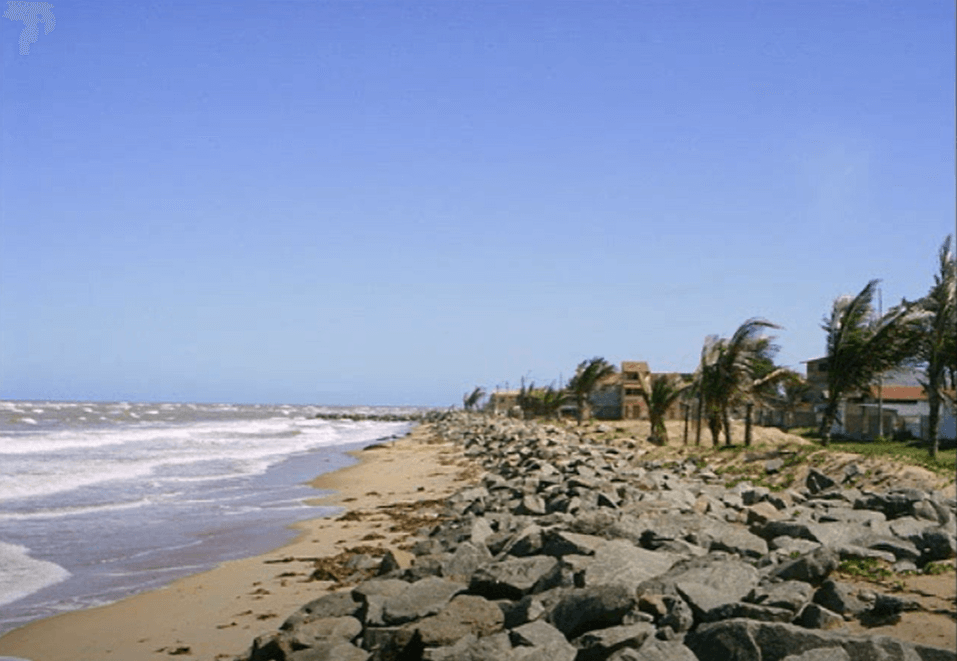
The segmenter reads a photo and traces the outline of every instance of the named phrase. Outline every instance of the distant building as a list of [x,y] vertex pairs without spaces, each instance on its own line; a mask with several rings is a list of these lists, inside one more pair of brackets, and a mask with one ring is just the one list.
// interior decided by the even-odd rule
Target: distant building
[[[885,436],[909,434],[918,438],[927,438],[929,429],[929,401],[926,391],[921,384],[922,374],[920,370],[912,368],[902,368],[885,372],[877,383],[872,383],[866,390],[847,393],[839,404],[838,415],[833,432],[857,439],[876,439],[881,433]],[[812,385],[819,402],[815,407],[816,419],[819,425],[827,397],[827,358],[819,358],[807,361],[808,383]],[[944,397],[940,412],[939,437],[953,439],[957,434],[957,427],[953,408]]]
[[503,390],[501,391],[496,391],[490,394],[486,406],[486,410],[492,413],[504,415],[510,414],[518,405],[520,391],[516,390]]

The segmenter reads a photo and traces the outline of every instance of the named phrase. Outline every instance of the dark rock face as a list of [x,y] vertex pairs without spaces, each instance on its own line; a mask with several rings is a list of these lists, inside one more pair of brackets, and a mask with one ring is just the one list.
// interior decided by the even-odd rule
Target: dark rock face
[[[259,636],[237,661],[726,661],[786,661],[957,660],[956,653],[878,636],[852,636],[842,632],[846,618],[859,618],[866,624],[890,624],[917,605],[892,595],[858,594],[830,577],[842,559],[873,558],[900,566],[918,566],[957,556],[957,502],[914,489],[875,493],[842,488],[853,475],[830,476],[812,468],[803,489],[777,493],[744,483],[726,490],[712,470],[690,461],[680,463],[642,462],[635,450],[597,445],[558,427],[449,412],[431,421],[436,432],[456,443],[487,471],[478,484],[466,486],[447,499],[440,523],[419,532],[409,554],[391,555],[363,569],[379,575],[350,589],[320,596],[289,616],[278,632]],[[769,460],[766,470],[777,471],[783,466]]]

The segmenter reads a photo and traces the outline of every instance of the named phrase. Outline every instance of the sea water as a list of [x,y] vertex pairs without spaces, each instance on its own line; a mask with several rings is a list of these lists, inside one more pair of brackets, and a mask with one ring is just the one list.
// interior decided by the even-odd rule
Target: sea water
[[353,463],[345,453],[408,432],[410,423],[317,419],[315,414],[351,411],[362,413],[408,413],[410,409],[336,409],[307,406],[47,402],[0,401],[0,633],[42,617],[106,603],[168,583],[177,578],[211,568],[222,561],[259,554],[282,545],[296,534],[287,527],[294,521],[332,514],[335,509],[307,505],[308,499],[323,495],[305,484],[315,476]]

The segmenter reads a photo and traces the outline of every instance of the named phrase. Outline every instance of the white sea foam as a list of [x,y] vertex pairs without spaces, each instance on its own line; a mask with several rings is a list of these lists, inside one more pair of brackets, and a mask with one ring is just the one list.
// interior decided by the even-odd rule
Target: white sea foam
[[156,483],[195,482],[259,475],[289,456],[326,446],[348,443],[368,438],[370,431],[383,429],[382,423],[342,423],[311,419],[291,419],[284,416],[254,420],[236,420],[181,424],[143,422],[79,430],[74,429],[0,437],[0,460],[6,469],[0,476],[0,500],[47,496],[102,484],[147,479]]
[[0,542],[0,605],[13,602],[48,586],[63,581],[71,575],[67,570],[54,563],[31,558],[28,549],[22,546]]

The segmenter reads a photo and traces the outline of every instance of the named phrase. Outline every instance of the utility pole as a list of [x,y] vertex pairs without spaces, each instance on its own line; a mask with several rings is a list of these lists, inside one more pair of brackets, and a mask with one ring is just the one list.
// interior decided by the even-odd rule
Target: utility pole
[[[883,416],[883,373],[878,375],[878,405],[877,409],[878,415],[878,438],[882,440],[884,435]],[[879,316],[879,321],[883,317],[882,306],[882,294],[881,287],[878,285],[878,304],[879,308],[878,312]]]

